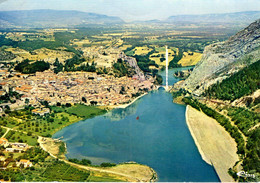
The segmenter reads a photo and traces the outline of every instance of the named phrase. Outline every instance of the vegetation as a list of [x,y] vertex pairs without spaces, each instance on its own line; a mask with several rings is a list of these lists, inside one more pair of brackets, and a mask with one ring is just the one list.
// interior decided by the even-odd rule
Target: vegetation
[[[69,161],[77,164],[86,165],[91,166],[91,165],[92,163],[90,160],[86,159],[79,160],[74,158],[73,159],[69,159]],[[117,164],[113,163],[104,162],[100,164],[100,167],[110,167],[117,166],[115,165]],[[98,165],[92,165],[93,166],[98,167]]]
[[136,58],[137,62],[138,65],[140,69],[146,73],[151,72],[151,69],[149,69],[149,66],[154,66],[158,68],[159,67],[155,62],[155,61],[150,60],[149,57],[152,53],[153,52],[150,52],[146,55],[135,55],[134,57]]
[[80,170],[69,165],[63,162],[58,161],[48,166],[42,175],[42,177],[46,178],[46,181],[63,181],[79,182],[83,182],[87,181],[88,176],[89,178],[90,173],[89,171],[81,170]]
[[0,61],[11,60],[15,58],[16,58],[16,56],[10,52],[0,50]]
[[7,135],[6,136],[7,139],[11,142],[15,142],[26,143],[32,146],[35,146],[37,143],[37,136],[33,135],[30,133],[27,134],[22,132],[12,131],[13,130],[9,131]]
[[[117,181],[121,182],[122,180],[117,179],[113,176],[109,174],[103,173],[99,175],[95,172],[91,172],[77,168],[63,162],[57,160],[49,156],[49,154],[42,150],[40,147],[36,146],[27,150],[26,152],[22,153],[6,153],[3,155],[7,157],[7,161],[9,165],[7,169],[0,171],[0,179],[4,179],[6,181],[10,181],[17,182],[15,181],[24,182],[22,181],[29,182],[46,182],[55,181],[68,182],[66,181],[75,182],[100,181]],[[15,161],[19,161],[21,159],[26,159],[33,163],[33,167],[29,168],[15,167]],[[90,161],[88,160],[82,160],[82,165],[88,165]],[[0,166],[2,166],[1,161]]]
[[105,163],[101,163],[100,166],[103,167],[112,167],[117,165],[114,163],[109,163],[103,162]]
[[50,64],[46,62],[42,61],[37,61],[33,63],[29,63],[31,62],[27,59],[23,61],[15,66],[15,70],[16,70],[22,73],[26,74],[30,74],[38,72],[42,72],[49,69],[50,68]]
[[172,68],[181,67],[181,65],[177,63],[182,59],[183,55],[183,53],[181,49],[179,49],[178,55],[177,55],[173,58],[174,59],[170,61],[169,64],[169,68]]
[[113,70],[114,74],[118,77],[126,76],[130,77],[134,75],[135,74],[134,70],[129,67],[126,62],[125,63],[122,59],[118,59],[116,63],[113,64]]
[[247,152],[245,157],[243,161],[243,168],[247,171],[251,171],[251,173],[253,173],[258,172],[260,175],[260,160],[259,162],[260,156],[260,148],[259,150],[260,144],[260,128],[257,128],[257,129],[250,132],[247,143],[246,148],[247,148]]
[[260,88],[260,60],[246,67],[238,72],[234,74],[230,77],[224,80],[220,83],[217,83],[213,85],[207,90],[205,91],[205,95],[210,97],[219,99],[224,100],[229,100],[234,101],[234,100],[247,95],[251,94],[255,91]]
[[260,123],[260,114],[255,112],[253,112],[245,108],[231,107],[229,108],[228,109],[228,116],[230,116],[235,123],[242,132],[247,136],[250,134],[249,129],[256,125]]
[[1,137],[5,134],[6,130],[5,128],[1,128],[0,126],[0,137]]
[[10,131],[7,135],[8,139],[13,142],[19,142],[17,141],[29,143],[31,145],[37,145],[37,139],[35,135],[38,135],[50,137],[56,132],[64,127],[76,122],[82,119],[90,118],[95,116],[104,114],[106,111],[102,109],[98,108],[94,106],[88,106],[77,104],[79,105],[71,106],[72,107],[60,106],[61,107],[56,106],[50,107],[53,111],[51,113],[44,116],[35,115],[31,113],[32,108],[14,111],[10,111],[6,117],[0,117],[0,125],[10,127],[18,130],[22,132]]
[[[9,91],[5,93],[6,94],[0,96],[0,104],[5,103],[9,103],[7,102],[14,103],[15,103],[16,100],[21,98],[22,94],[20,94],[17,92],[12,89],[14,88],[9,88]],[[10,108],[8,105],[4,107],[6,110],[10,110]]]
[[[91,65],[88,64],[90,63],[85,64],[81,64],[86,61],[84,58],[80,58],[79,56],[75,55],[74,57],[65,61],[64,70],[65,71],[78,71],[95,72],[96,70],[95,64],[93,61]],[[77,67],[76,66],[76,65],[81,65]],[[58,66],[61,68],[61,65]]]
[[202,54],[201,53],[191,52],[184,52],[183,55],[182,59],[177,63],[180,64],[183,66],[191,66],[195,65],[201,60],[202,56]]
[[77,159],[69,159],[69,161],[77,164],[86,165],[91,165],[92,163],[90,160],[86,159],[79,160]]
[[94,106],[88,106],[80,104],[73,106],[67,109],[67,113],[72,114],[70,115],[75,115],[79,117],[84,118],[84,119],[93,117],[97,115],[101,115],[107,112],[105,111],[107,110],[104,110]]
[[[231,125],[230,121],[225,117],[212,109],[192,98],[185,97],[183,100],[186,103],[199,110],[201,110],[207,115],[217,120],[236,141],[238,150],[237,153],[240,154],[243,159],[243,163],[242,165],[245,171],[253,174],[257,173],[259,177],[260,170],[259,167],[260,167],[259,160],[260,156],[260,152],[259,148],[260,144],[260,128],[253,129],[249,131],[249,128],[253,126],[254,124],[259,123],[259,114],[252,112],[242,108],[232,108],[228,109],[228,114],[243,133],[248,136],[246,147],[244,141],[237,127]],[[241,179],[240,177],[239,181],[256,181],[256,179],[249,179],[251,178]],[[232,175],[236,178],[232,169],[229,170],[230,175]]]

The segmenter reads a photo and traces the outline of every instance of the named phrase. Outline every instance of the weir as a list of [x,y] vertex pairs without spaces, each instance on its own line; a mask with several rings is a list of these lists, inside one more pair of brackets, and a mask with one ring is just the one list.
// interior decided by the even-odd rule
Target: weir
[[166,45],[166,56],[165,54],[166,62],[166,85],[165,90],[168,91],[168,49]]

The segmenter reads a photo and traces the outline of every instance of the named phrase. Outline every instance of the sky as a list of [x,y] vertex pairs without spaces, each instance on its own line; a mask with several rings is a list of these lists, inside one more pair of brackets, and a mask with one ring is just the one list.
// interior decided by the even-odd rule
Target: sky
[[173,15],[196,14],[223,13],[235,12],[244,11],[260,11],[260,0],[0,0],[0,11],[15,10],[49,9],[62,10],[76,10],[101,14],[112,16],[117,16],[128,22],[130,21],[143,20],[151,20],[156,19],[163,20]]

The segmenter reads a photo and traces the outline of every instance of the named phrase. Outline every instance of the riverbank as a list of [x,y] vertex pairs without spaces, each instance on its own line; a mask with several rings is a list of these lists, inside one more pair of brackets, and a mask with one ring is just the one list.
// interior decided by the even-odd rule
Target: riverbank
[[62,143],[67,144],[57,139],[47,138],[43,137],[39,137],[38,142],[40,146],[43,150],[47,152],[54,158],[64,162],[78,168],[87,170],[93,172],[92,174],[95,174],[95,177],[100,177],[102,178],[103,176],[112,178],[128,182],[155,182],[157,179],[157,175],[155,171],[150,167],[148,166],[135,163],[127,163],[119,164],[113,167],[99,167],[82,165],[70,162],[71,161],[66,160],[65,154],[66,150],[66,144],[65,146],[65,150],[61,155],[60,151],[60,147]]
[[135,98],[130,102],[126,104],[122,104],[113,106],[107,106],[107,107],[112,109],[117,108],[125,108],[129,106],[139,99],[140,98],[148,94],[149,93],[145,93]]
[[235,141],[234,140],[217,121],[209,117],[202,112],[195,109],[190,106],[187,106],[186,111],[186,122],[192,136],[199,151],[201,155],[203,160],[207,162],[208,164],[213,165],[219,177],[222,182],[234,182],[233,178],[228,174],[228,169],[234,165],[239,159],[236,153],[237,150]]

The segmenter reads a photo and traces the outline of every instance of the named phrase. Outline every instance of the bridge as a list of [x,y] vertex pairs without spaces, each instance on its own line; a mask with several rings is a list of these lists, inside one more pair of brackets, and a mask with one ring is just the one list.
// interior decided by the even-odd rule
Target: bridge
[[166,89],[164,90],[166,91],[170,91],[172,88],[172,86],[168,86],[168,87],[165,85],[157,85],[157,89],[162,88]]

